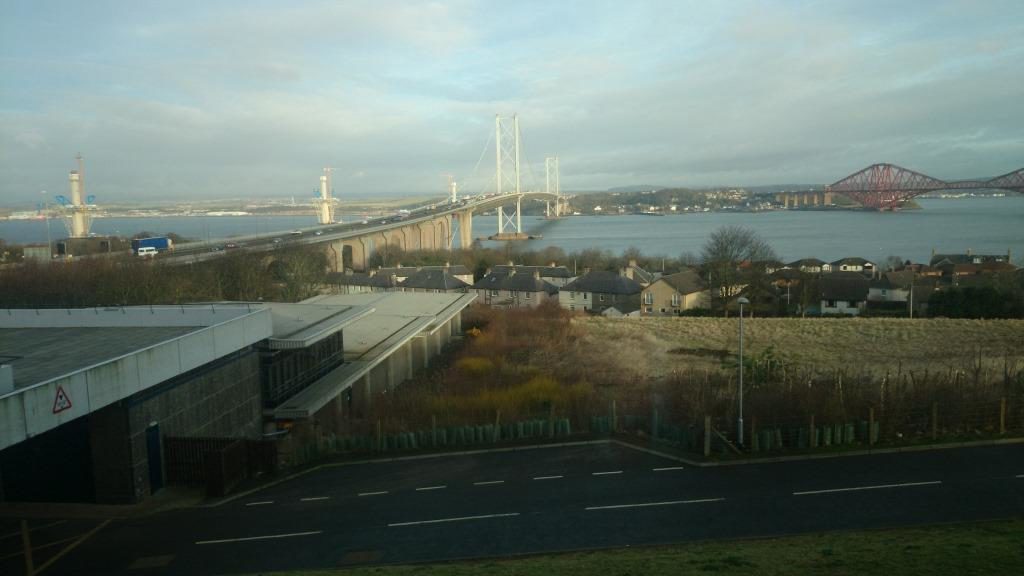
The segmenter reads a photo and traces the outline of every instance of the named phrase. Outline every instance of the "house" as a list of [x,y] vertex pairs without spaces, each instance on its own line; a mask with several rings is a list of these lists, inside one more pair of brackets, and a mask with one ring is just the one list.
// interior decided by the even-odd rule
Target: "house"
[[805,258],[789,263],[784,267],[787,268],[797,270],[801,272],[815,274],[831,271],[831,264],[815,258]]
[[[477,301],[488,305],[494,308],[531,308],[536,307],[550,300],[558,301],[559,288],[542,278],[540,267],[508,267],[502,272],[494,271],[489,273],[473,285],[471,289],[477,293]],[[521,272],[521,268],[533,268],[532,272]]]
[[784,288],[798,286],[803,279],[803,272],[798,269],[786,267],[775,271],[769,274],[769,280],[771,284],[778,288]]
[[931,259],[929,265],[933,267],[939,267],[942,263],[957,264],[981,264],[987,262],[1011,262],[1011,251],[1008,249],[1006,254],[974,254],[969,248],[965,254],[937,254],[933,249]]
[[634,280],[644,286],[648,286],[656,280],[661,274],[649,272],[640,267],[635,259],[630,259],[627,266],[621,270],[621,275],[630,279]]
[[610,308],[615,308],[618,313],[631,314],[640,310],[643,286],[635,280],[616,272],[608,271],[587,272],[559,289],[559,304],[564,308],[571,310],[603,313]]
[[378,274],[391,275],[395,276],[398,282],[402,282],[407,278],[422,270],[442,270],[466,283],[468,285],[474,283],[473,272],[463,265],[451,265],[447,263],[443,265],[411,266],[402,266],[400,262],[397,267],[383,267],[371,272],[373,274]]
[[857,257],[847,257],[831,263],[831,272],[860,272],[871,275],[875,272],[876,268],[875,264],[863,258]]
[[688,269],[681,272],[661,277],[642,290],[642,314],[647,315],[662,316],[677,315],[686,310],[702,308],[710,308],[710,292],[707,286],[696,272]]
[[869,287],[869,279],[859,272],[834,272],[822,277],[820,284],[821,289],[820,302],[820,311],[822,315],[838,314],[853,315],[858,315],[865,306],[868,297]]
[[539,273],[539,278],[557,287],[563,286],[574,279],[572,273],[564,266],[559,266],[552,262],[546,266],[529,266],[521,265],[517,266],[510,262],[506,265],[496,265],[487,273],[508,274],[511,270],[518,274],[527,274],[532,276],[535,273]]
[[399,283],[400,290],[404,292],[419,292],[442,293],[467,292],[470,285],[464,281],[448,273],[445,268],[429,267],[420,270],[409,276]]
[[[880,278],[870,280],[867,298],[869,302],[907,302],[909,295],[909,286],[913,281],[913,272],[909,273],[910,278],[909,282],[901,277],[906,275],[902,272],[891,272],[883,274]],[[901,276],[898,282],[893,280],[896,275]]]
[[367,273],[358,273],[347,271],[343,273],[328,273],[325,282],[334,294],[351,294],[394,291],[399,283],[395,275],[379,274],[374,271]]

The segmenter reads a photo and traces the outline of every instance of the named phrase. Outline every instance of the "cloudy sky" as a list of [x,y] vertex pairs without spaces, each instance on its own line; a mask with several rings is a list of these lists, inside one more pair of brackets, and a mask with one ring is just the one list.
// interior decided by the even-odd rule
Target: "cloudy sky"
[[468,193],[483,190],[493,173],[493,151],[484,152],[497,114],[520,114],[524,158],[540,186],[545,155],[561,156],[563,189],[598,189],[638,183],[687,186],[832,182],[873,162],[894,162],[944,179],[996,175],[1024,166],[1024,4],[1020,0],[787,2],[450,2],[88,1],[4,1],[0,6],[0,202],[35,201],[42,189],[64,194],[76,151],[85,155],[89,193],[112,199],[310,195],[324,166],[336,166],[335,188],[340,194],[443,193],[443,172],[456,173]]

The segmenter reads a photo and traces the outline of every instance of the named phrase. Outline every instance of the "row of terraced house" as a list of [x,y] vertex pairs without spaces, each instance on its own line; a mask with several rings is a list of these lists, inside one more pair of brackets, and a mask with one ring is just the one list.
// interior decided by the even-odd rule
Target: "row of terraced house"
[[[567,310],[610,316],[673,316],[711,307],[711,293],[706,279],[694,268],[669,274],[647,271],[632,260],[620,270],[581,270],[579,274],[554,262],[541,266],[507,264],[494,266],[478,279],[464,265],[379,267],[366,273],[347,272],[329,275],[328,281],[333,291],[343,293],[387,291],[429,292],[471,292],[477,295],[477,302],[496,308],[533,308],[551,300]],[[969,285],[987,279],[991,274],[1017,270],[1009,261],[1011,256],[968,254],[934,254],[928,265],[907,262],[895,269],[882,272],[878,264],[861,257],[849,257],[830,262],[809,257],[785,264],[780,262],[762,263],[769,289],[758,291],[758,298],[783,302],[789,312],[829,315],[858,315],[871,305],[892,308],[916,306],[921,313],[931,292],[949,286]],[[813,301],[796,304],[791,293],[810,277],[817,280]],[[751,267],[750,263],[739,263],[739,278],[744,278],[743,271]],[[742,285],[732,292],[743,293],[746,287]]]

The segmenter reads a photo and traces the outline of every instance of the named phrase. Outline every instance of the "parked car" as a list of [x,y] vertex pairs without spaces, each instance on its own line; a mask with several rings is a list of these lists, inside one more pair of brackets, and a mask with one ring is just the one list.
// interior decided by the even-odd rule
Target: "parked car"
[[145,246],[137,249],[136,253],[140,257],[155,257],[158,253],[157,248],[150,246]]
[[228,250],[232,249],[236,249],[240,247],[237,243],[229,242],[229,243],[225,244],[224,248]]

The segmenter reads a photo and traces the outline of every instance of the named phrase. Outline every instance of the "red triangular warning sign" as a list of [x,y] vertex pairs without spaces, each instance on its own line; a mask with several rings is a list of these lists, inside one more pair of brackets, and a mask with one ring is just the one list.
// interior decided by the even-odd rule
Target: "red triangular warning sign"
[[71,408],[72,404],[69,397],[65,392],[61,386],[58,386],[52,412],[55,414]]

